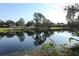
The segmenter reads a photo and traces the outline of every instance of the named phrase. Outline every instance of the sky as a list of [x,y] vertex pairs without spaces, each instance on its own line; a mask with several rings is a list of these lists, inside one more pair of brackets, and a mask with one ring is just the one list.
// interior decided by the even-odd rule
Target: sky
[[66,18],[66,11],[64,11],[65,6],[69,4],[72,4],[70,3],[0,3],[0,19],[4,21],[8,20],[12,20],[16,22],[17,21],[21,18],[24,18],[25,22],[32,20],[33,20],[34,17],[33,16],[34,13],[37,12],[41,13],[48,19],[53,22],[58,23],[58,22],[61,23],[67,23],[66,20],[65,16]]

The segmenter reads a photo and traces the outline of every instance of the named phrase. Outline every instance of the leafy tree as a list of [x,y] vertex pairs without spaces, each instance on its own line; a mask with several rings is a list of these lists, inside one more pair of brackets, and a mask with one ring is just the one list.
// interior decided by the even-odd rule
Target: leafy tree
[[37,28],[41,22],[42,24],[42,20],[45,19],[47,19],[40,13],[34,13],[34,18],[36,26]]
[[35,24],[33,21],[28,21],[30,22],[27,22],[26,26],[31,26]]
[[19,21],[16,22],[16,25],[19,26],[24,26],[25,21],[24,20],[23,18],[20,18]]
[[[78,19],[79,21],[78,17],[75,19],[76,13],[78,13],[79,11],[79,5],[77,4],[73,5],[66,6],[64,10],[68,11],[67,12],[66,18],[69,26],[72,26],[73,24],[73,26],[77,24],[77,20],[76,19]],[[78,21],[78,23],[79,23],[79,22]]]
[[45,16],[40,13],[34,13],[34,19],[36,27],[50,27],[50,25],[54,24],[49,20],[45,18]]
[[42,22],[42,23],[44,27],[50,27],[55,24],[51,21],[47,19]]
[[3,27],[5,23],[4,21],[0,20],[0,27]]
[[14,26],[15,24],[15,22],[11,20],[7,20],[5,23],[5,25],[11,27],[9,26]]

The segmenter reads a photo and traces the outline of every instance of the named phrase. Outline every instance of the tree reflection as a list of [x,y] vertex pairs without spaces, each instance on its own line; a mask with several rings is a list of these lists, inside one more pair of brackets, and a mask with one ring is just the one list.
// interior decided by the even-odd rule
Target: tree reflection
[[16,35],[19,39],[22,43],[23,42],[25,38],[24,33],[1,33],[0,35],[0,39],[2,39],[5,35],[7,38],[11,38],[15,36]]
[[15,35],[15,33],[7,33],[4,35],[8,38],[14,37]]
[[70,44],[72,40],[79,41],[78,39],[71,37],[69,39]]
[[21,42],[23,42],[25,38],[24,33],[16,33],[16,34]]
[[35,46],[40,45],[45,42],[45,40],[53,34],[53,32],[51,31],[45,31],[43,32],[36,32],[33,38],[34,38],[35,42],[34,41]]
[[36,33],[34,32],[30,32],[28,31],[26,32],[28,36],[32,36]]
[[4,33],[0,33],[0,38],[1,40],[4,36]]
[[[35,40],[34,41],[35,46],[40,45],[45,42],[46,39],[51,36],[54,32],[52,31],[39,31],[41,32],[37,31],[34,31],[30,32],[28,31],[26,32],[28,36],[33,36],[31,37]],[[25,38],[24,32],[22,33],[23,32],[19,33],[8,33],[2,34],[1,32],[0,37],[1,38],[3,38],[5,36],[8,38],[13,38],[11,37],[17,36],[19,38],[20,42],[23,42]]]
[[79,36],[79,33],[77,32],[73,32],[72,35],[77,36]]
[[79,31],[77,30],[72,31],[74,30],[70,31],[67,31],[70,33],[74,36],[79,36]]
[[[71,36],[75,36],[79,37],[79,35],[78,31],[71,31],[70,33],[73,35]],[[69,39],[70,44],[72,40],[79,41],[79,39],[71,37]]]

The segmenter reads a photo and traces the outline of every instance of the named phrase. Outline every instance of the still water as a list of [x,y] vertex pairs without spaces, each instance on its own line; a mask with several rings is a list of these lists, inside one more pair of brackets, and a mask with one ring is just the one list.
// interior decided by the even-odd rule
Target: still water
[[[24,50],[28,51],[32,49],[37,49],[41,48],[41,47],[43,44],[53,42],[53,44],[54,44],[58,47],[60,48],[61,45],[67,44],[68,47],[71,47],[75,45],[75,44],[79,44],[79,34],[77,32],[73,31],[51,31],[37,32],[33,31],[35,32],[30,32],[16,33],[6,33],[8,34],[2,33],[0,35],[0,55],[7,55],[11,53],[13,53],[19,51],[24,51]],[[77,39],[75,40],[70,40],[68,39],[72,37]]]

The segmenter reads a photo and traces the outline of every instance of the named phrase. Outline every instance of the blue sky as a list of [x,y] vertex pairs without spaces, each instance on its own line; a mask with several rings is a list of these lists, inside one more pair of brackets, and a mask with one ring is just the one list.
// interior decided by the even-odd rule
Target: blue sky
[[67,23],[66,22],[65,16],[66,16],[64,9],[63,10],[64,4],[50,3],[52,4],[42,3],[0,3],[0,19],[2,19],[4,21],[9,20],[18,21],[20,17],[21,18],[25,18],[24,19],[26,22],[32,20],[33,19],[33,15],[35,12],[39,12],[43,14],[46,18],[56,23],[59,22]]

